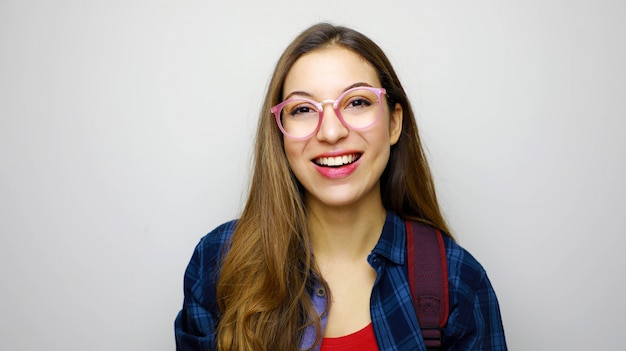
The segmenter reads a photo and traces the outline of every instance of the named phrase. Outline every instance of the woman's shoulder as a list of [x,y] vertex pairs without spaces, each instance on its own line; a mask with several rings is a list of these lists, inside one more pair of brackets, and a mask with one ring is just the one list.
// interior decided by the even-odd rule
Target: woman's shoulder
[[199,242],[196,246],[194,252],[185,272],[185,287],[194,290],[199,286],[206,296],[201,299],[209,297],[208,301],[215,301],[214,296],[214,287],[217,281],[222,260],[230,245],[230,239],[238,221],[234,220],[220,225],[201,238]]
[[213,316],[217,316],[219,312],[217,301],[216,287],[219,276],[219,272],[224,255],[229,246],[231,236],[236,226],[237,221],[233,220],[220,225],[201,238],[196,246],[185,272],[184,280],[185,302],[183,312],[192,314],[190,318],[200,320],[205,317],[209,319],[209,323],[213,323]]
[[231,220],[220,225],[216,227],[200,239],[199,246],[212,246],[216,245],[221,246],[230,241],[230,239],[238,221],[239,220]]
[[444,237],[444,242],[446,249],[446,254],[449,277],[449,281],[453,283],[456,287],[460,284],[467,285],[471,287],[477,287],[486,276],[486,271],[479,261],[467,250],[455,241],[448,237]]
[[196,246],[188,269],[188,274],[190,269],[194,271],[203,272],[209,271],[210,274],[218,270],[222,259],[230,246],[230,240],[237,223],[237,219],[232,221],[226,222],[218,226],[201,238]]
[[229,246],[232,235],[237,223],[237,220],[231,220],[216,227],[201,238],[195,249],[195,253],[206,259],[208,258],[213,259],[220,257]]
[[449,318],[443,334],[443,349],[447,349],[448,345],[465,350],[507,350],[497,298],[484,268],[475,257],[453,240],[448,238],[445,242],[447,251],[450,310]]

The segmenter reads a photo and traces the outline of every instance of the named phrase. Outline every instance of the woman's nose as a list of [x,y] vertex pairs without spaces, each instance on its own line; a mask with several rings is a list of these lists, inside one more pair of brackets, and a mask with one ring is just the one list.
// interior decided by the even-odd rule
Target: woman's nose
[[344,138],[349,134],[349,130],[342,122],[334,109],[332,105],[324,105],[324,111],[320,127],[316,135],[318,140],[333,144]]

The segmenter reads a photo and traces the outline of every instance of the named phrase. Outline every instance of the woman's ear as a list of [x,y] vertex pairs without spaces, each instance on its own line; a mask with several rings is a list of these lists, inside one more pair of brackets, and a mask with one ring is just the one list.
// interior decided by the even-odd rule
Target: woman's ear
[[394,109],[391,113],[390,118],[390,145],[395,145],[399,139],[402,131],[403,111],[402,106],[397,102]]

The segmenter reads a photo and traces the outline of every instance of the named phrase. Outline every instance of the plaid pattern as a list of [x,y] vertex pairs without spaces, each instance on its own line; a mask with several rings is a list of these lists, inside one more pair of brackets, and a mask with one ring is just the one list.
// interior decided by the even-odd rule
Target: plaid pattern
[[[426,351],[412,303],[407,275],[406,232],[404,220],[389,212],[378,243],[367,259],[378,274],[371,296],[371,316],[379,349],[386,351]],[[443,331],[443,350],[507,350],[497,298],[483,268],[468,252],[446,237],[445,241],[448,264],[450,296],[450,314],[447,325]],[[183,307],[175,321],[176,349],[180,351],[205,350],[215,350],[215,326],[219,317],[215,294],[215,287],[221,256],[237,222],[231,221],[217,228],[202,239],[196,248],[185,274],[184,286],[185,296]],[[324,306],[324,296],[312,295],[314,306]],[[302,345],[310,345],[313,330],[306,330]]]

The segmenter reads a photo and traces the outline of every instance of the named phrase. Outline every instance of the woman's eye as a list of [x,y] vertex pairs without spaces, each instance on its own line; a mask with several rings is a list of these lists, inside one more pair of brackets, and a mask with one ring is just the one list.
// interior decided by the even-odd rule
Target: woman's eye
[[306,113],[310,112],[310,109],[307,107],[299,107],[292,111],[292,114]]
[[367,107],[371,105],[371,102],[368,100],[364,98],[355,98],[349,102],[349,107]]
[[293,115],[291,116],[306,114],[315,113],[314,109],[308,106],[299,106],[292,109],[291,110],[290,115]]

